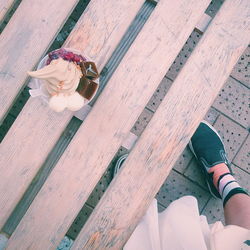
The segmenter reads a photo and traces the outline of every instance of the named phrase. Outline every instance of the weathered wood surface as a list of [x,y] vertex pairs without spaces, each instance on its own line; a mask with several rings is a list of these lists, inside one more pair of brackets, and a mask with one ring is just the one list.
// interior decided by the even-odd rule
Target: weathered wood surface
[[[1,228],[28,186],[32,179],[60,136],[73,114],[67,111],[58,114],[49,110],[48,106],[44,105],[43,101],[38,98],[30,98],[15,122],[4,139],[0,146],[0,193],[4,193],[0,198],[0,228]],[[97,65],[100,71],[113,51],[144,1],[140,0],[125,3],[119,1],[113,2],[105,0],[91,1],[91,2],[67,40],[64,45],[67,47],[74,48],[84,52],[85,54],[90,55]],[[102,6],[106,6],[105,10]]]
[[136,142],[138,138],[138,136],[131,132],[130,131],[125,139],[122,143],[122,147],[127,148],[125,149],[131,150],[134,145]]
[[[159,3],[115,72],[101,95],[74,138],[29,209],[9,241],[8,250],[17,248],[22,249],[32,248],[41,249],[52,249],[58,244],[73,221],[74,217],[81,208],[119,147],[160,82],[209,3],[209,1],[185,0],[179,0],[174,3],[170,0],[166,0]],[[165,14],[169,8],[169,15]]]
[[79,235],[71,249],[120,249],[127,240],[169,173],[173,165],[184,148],[228,77],[238,59],[250,41],[250,4],[248,0],[231,0],[225,2],[222,8],[202,38],[186,64],[175,81],[161,104],[124,164],[123,168],[113,181]]
[[[51,110],[47,109],[46,116],[44,114],[43,119],[49,120],[54,118],[55,122],[51,124],[45,132],[43,129],[44,124],[41,120],[40,114],[47,106],[47,104],[37,98],[35,99],[30,99],[29,104],[25,110],[26,119],[32,119],[32,123],[26,124],[23,124],[19,116],[13,126],[14,133],[12,133],[11,141],[3,141],[0,145],[0,172],[1,170],[0,181],[0,228],[5,223],[10,214],[30,183],[45,159],[40,157],[41,154],[48,155],[55,144],[55,140],[50,140],[50,138],[59,138],[67,125],[66,118],[70,119],[72,116],[71,112],[56,113]],[[33,144],[29,141],[32,136],[33,138]],[[36,144],[36,138],[40,142]]]
[[0,22],[1,24],[2,19],[9,10],[13,4],[14,4],[15,0],[0,0]]
[[53,39],[79,0],[74,0],[66,1],[62,7],[62,2],[59,0],[39,0],[31,2],[28,0],[23,0],[1,35],[0,40],[0,49],[1,53],[0,62],[0,91],[1,95],[0,102],[0,125],[3,118],[6,114],[16,96],[22,88],[27,77],[27,71],[33,68],[46,49],[47,49]]

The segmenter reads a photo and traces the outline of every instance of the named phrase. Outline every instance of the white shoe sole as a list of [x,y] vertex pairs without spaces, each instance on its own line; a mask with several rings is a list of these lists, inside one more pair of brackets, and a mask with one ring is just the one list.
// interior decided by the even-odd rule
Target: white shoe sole
[[114,169],[114,176],[117,174],[121,167],[121,166],[128,156],[128,154],[126,154],[122,155],[117,161]]

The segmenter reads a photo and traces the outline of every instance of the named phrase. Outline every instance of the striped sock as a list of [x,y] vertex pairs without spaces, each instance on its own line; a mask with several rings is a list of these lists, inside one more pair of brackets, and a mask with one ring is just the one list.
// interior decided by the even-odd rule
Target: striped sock
[[221,164],[216,165],[209,169],[209,173],[213,173],[213,182],[215,186],[218,190],[220,194],[223,201],[223,206],[225,206],[226,202],[234,195],[240,193],[247,194],[247,192],[242,188],[240,186],[236,181],[232,175],[229,169],[225,163],[221,163]]

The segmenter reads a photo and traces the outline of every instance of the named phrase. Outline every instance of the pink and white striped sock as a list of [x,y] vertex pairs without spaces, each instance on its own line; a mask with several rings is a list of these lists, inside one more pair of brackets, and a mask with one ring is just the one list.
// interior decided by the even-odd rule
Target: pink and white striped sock
[[240,186],[232,175],[229,169],[225,163],[221,163],[221,164],[216,165],[209,169],[209,173],[213,173],[213,182],[215,186],[218,190],[221,196],[223,201],[223,205],[225,206],[226,202],[234,195],[238,193],[242,193],[247,194],[247,192],[242,188]]

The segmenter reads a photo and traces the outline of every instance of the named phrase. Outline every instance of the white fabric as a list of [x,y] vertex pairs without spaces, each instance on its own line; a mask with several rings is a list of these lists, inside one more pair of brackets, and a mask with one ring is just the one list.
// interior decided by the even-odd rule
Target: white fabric
[[246,229],[236,226],[228,226],[224,227],[221,222],[217,222],[213,225],[209,225],[205,216],[200,216],[199,213],[197,201],[193,196],[185,196],[171,203],[168,208],[161,213],[158,214],[157,209],[157,200],[153,201],[147,212],[125,245],[123,250],[225,250],[231,250],[250,249],[250,247],[243,242],[250,239],[250,231]]

